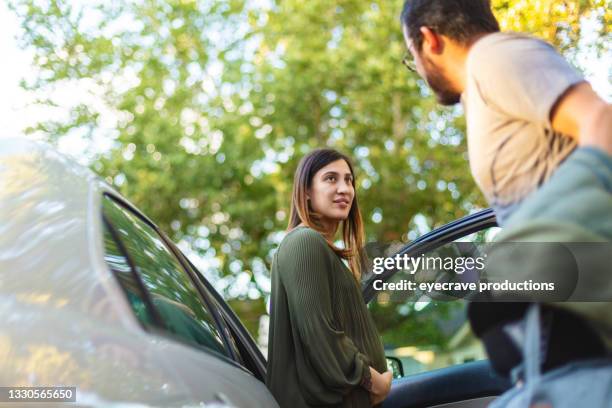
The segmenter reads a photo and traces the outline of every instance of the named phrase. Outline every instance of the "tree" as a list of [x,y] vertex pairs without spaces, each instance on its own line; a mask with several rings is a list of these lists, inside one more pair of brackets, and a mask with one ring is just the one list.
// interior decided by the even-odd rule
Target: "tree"
[[[11,0],[10,4],[23,25],[21,44],[32,50],[39,75],[22,86],[41,97],[40,103],[50,106],[58,105],[48,90],[73,83],[95,96],[94,101],[73,105],[67,118],[40,122],[29,130],[54,143],[70,134],[108,142],[109,148],[93,152],[91,166],[177,240],[211,262],[212,268],[227,277],[226,296],[245,296],[249,287],[251,298],[267,291],[267,272],[273,251],[287,223],[292,175],[301,156],[311,148],[325,145],[337,147],[356,159],[358,195],[370,241],[412,240],[420,232],[414,215],[431,229],[485,205],[468,171],[461,108],[439,109],[423,81],[405,71],[400,63],[404,50],[398,18],[402,2],[338,0],[248,2],[244,0],[172,1],[148,0],[92,3],[51,0],[43,5],[33,0]],[[496,0],[493,7],[504,28],[528,31],[547,38],[573,57],[584,16],[592,15],[603,22],[597,45],[609,44],[610,11],[603,0],[546,2]]]

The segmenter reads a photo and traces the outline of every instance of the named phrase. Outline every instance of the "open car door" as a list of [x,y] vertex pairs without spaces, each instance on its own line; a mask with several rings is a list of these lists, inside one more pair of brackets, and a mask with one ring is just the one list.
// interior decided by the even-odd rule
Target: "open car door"
[[[382,407],[412,408],[421,407],[469,408],[484,407],[511,386],[510,382],[496,375],[487,361],[483,347],[471,332],[466,315],[466,301],[462,299],[454,300],[434,300],[409,291],[385,290],[381,287],[381,281],[386,283],[399,282],[409,277],[410,272],[405,270],[386,270],[379,274],[371,274],[365,277],[363,285],[363,294],[385,345],[385,351],[394,368],[394,379],[390,394]],[[384,256],[407,255],[411,257],[434,256],[457,250],[457,242],[468,243],[467,247],[477,248],[476,243],[490,241],[499,230],[493,211],[489,209],[465,217],[437,229],[398,249],[387,252]],[[463,249],[467,245],[459,244]]]

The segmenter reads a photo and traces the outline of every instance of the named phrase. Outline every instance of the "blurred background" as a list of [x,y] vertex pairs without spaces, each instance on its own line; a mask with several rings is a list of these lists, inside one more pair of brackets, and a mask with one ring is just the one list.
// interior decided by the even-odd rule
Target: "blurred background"
[[[270,289],[269,264],[287,225],[293,172],[303,154],[315,147],[331,146],[355,158],[358,194],[369,242],[408,242],[431,229],[486,206],[468,171],[462,107],[440,108],[423,82],[400,63],[405,50],[398,20],[403,1],[319,0],[96,1],[92,0],[54,1],[10,0],[0,4],[0,90],[0,137],[17,136],[46,141],[98,173],[158,224],[174,240],[224,296],[265,349],[267,301]],[[609,0],[573,0],[559,1],[493,0],[493,7],[503,30],[525,31],[551,42],[590,80],[597,92],[610,102],[612,98],[612,8]],[[462,322],[449,305],[410,305],[397,315],[412,318],[389,318],[381,329],[386,345],[412,357],[417,365],[432,367],[479,358]],[[374,305],[372,313],[387,313]]]

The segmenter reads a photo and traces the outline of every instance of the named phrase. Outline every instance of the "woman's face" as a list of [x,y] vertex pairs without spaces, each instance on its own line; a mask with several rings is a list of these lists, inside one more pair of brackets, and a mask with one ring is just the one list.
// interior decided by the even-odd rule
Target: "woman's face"
[[322,168],[314,175],[308,195],[312,209],[323,217],[323,222],[334,223],[344,220],[348,217],[353,201],[355,194],[353,183],[353,176],[346,161],[342,159],[340,159],[329,164]]

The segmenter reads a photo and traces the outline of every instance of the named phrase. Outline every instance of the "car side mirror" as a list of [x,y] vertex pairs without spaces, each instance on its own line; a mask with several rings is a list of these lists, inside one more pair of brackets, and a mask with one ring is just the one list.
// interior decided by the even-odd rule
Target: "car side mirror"
[[392,372],[392,376],[394,379],[397,378],[402,378],[404,375],[403,365],[400,359],[396,357],[394,357],[386,356],[387,365],[388,369]]

